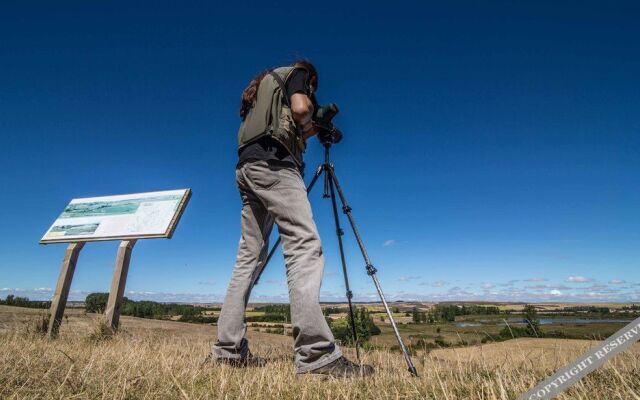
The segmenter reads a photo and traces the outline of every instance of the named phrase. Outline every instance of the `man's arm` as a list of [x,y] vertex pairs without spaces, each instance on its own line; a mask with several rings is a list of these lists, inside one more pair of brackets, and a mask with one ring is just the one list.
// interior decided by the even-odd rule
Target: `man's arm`
[[312,118],[314,110],[313,104],[308,96],[302,93],[294,93],[291,97],[291,109],[293,118],[302,133],[303,137],[305,140],[315,135],[317,131],[313,123]]

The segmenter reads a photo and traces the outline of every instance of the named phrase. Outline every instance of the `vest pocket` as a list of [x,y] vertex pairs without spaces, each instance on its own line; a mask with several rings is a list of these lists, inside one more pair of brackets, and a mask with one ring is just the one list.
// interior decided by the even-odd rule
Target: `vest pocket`
[[302,154],[305,150],[306,144],[301,135],[299,135],[291,113],[290,109],[286,107],[282,107],[278,122],[279,122],[277,131],[275,133],[280,142],[284,144],[290,152],[294,158],[300,162],[302,161]]

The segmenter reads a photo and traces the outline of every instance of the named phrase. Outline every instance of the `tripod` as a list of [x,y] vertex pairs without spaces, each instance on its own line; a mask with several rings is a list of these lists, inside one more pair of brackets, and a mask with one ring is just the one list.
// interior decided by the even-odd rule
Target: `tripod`
[[[356,350],[356,356],[360,364],[360,353],[352,302],[353,294],[350,289],[343,245],[342,237],[344,233],[340,225],[335,194],[336,189],[341,202],[343,214],[346,214],[365,262],[365,266],[367,273],[372,279],[384,307],[405,360],[409,371],[413,376],[417,376],[417,372],[400,335],[391,311],[384,296],[380,283],[376,275],[377,270],[372,264],[356,226],[351,212],[351,208],[348,204],[336,176],[333,165],[330,161],[330,148],[334,142],[327,140],[321,140],[325,149],[325,160],[317,169],[307,189],[307,194],[311,191],[320,176],[324,171],[324,185],[323,198],[331,198],[334,217],[346,292],[348,303],[352,335]],[[281,240],[279,237],[270,251],[254,284],[258,283],[260,276],[268,264]]]

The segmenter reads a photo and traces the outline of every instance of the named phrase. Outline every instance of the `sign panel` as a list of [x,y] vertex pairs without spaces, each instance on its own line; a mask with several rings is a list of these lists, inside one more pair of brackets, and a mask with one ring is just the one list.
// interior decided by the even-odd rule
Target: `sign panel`
[[66,242],[116,240],[147,238],[170,238],[185,207],[191,195],[191,189],[174,190],[98,197],[74,199],[69,203],[40,241],[41,244]]

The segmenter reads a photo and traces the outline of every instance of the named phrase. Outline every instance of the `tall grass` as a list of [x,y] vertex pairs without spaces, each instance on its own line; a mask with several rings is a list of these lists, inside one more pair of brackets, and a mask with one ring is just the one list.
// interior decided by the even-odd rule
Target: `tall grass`
[[[382,350],[369,351],[364,354],[364,361],[375,366],[377,372],[373,378],[335,379],[322,381],[308,377],[295,375],[290,339],[285,337],[271,342],[253,340],[252,352],[270,359],[265,368],[236,369],[204,362],[214,336],[179,334],[151,329],[116,334],[108,340],[96,340],[95,335],[62,335],[54,341],[16,329],[0,334],[0,399],[102,398],[113,399],[376,399],[513,399],[587,348],[589,343],[570,354],[559,349],[539,352],[536,347],[539,339],[516,340],[468,349],[445,349],[428,352],[418,350],[413,357],[421,377],[411,378],[400,354]],[[605,368],[600,369],[559,397],[563,399],[634,399],[640,391],[640,364],[636,353],[623,353]]]

